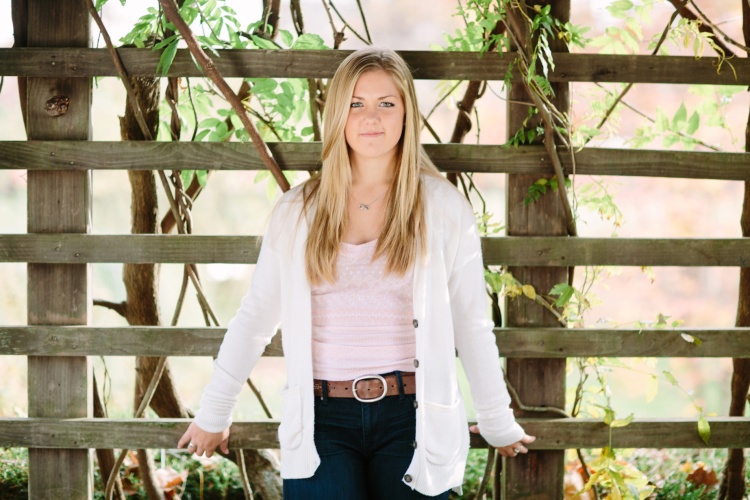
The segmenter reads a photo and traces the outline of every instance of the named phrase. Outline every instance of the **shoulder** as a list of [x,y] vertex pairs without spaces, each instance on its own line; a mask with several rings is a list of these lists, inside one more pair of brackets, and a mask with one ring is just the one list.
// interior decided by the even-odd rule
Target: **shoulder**
[[277,201],[271,213],[265,237],[273,240],[277,240],[285,235],[294,234],[297,230],[300,221],[302,217],[304,203],[303,190],[304,182],[283,193]]
[[437,215],[441,219],[459,219],[469,214],[473,221],[473,210],[469,202],[463,194],[442,175],[437,175],[423,174],[422,177],[423,192],[425,196],[427,210],[433,216]]

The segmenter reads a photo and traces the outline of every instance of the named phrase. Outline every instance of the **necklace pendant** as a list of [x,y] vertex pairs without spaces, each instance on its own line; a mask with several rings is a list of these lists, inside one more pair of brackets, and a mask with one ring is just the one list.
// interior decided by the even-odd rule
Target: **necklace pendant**
[[359,209],[362,210],[369,210],[369,206],[363,203],[360,203],[359,205]]

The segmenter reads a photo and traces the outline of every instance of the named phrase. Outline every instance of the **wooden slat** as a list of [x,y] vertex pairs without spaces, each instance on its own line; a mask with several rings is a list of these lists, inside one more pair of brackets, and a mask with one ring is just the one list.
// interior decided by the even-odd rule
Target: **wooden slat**
[[[92,80],[56,75],[52,78],[29,78],[26,83],[24,124],[27,137],[32,140],[63,141],[70,140],[85,141],[91,138],[91,118]],[[29,233],[88,233],[91,227],[91,172],[58,170],[54,171],[30,171],[27,177],[27,229]],[[90,417],[91,382],[89,360],[85,357],[33,357],[28,357],[28,414],[33,417],[58,418]],[[89,269],[85,263],[74,265],[28,264],[28,323],[40,325],[84,325],[89,320]],[[29,452],[29,498],[55,498],[65,491],[64,498],[71,499],[91,499],[90,456],[85,450],[35,449]],[[26,0],[28,45],[46,50],[51,46],[64,47],[87,47],[90,43],[90,19],[82,0]],[[47,113],[47,104],[68,100],[63,108],[51,107],[59,111],[58,115]]]
[[[128,448],[173,449],[190,423],[189,419],[76,419],[0,418],[0,446],[34,448]],[[699,438],[696,419],[636,419],[629,426],[612,429],[612,445],[616,448],[750,448],[750,417],[716,417],[707,419],[712,430],[708,446]],[[538,437],[528,448],[542,450],[559,450],[575,448],[600,448],[609,444],[609,429],[600,420],[562,418],[558,419],[518,419],[528,433]],[[230,448],[278,448],[277,434],[278,420],[263,421],[235,421],[230,432]],[[472,447],[479,448],[488,446],[479,436],[472,436]]]
[[[750,238],[698,239],[579,238],[531,236],[521,237],[486,238],[482,239],[485,265],[496,265],[561,267],[585,265],[639,266],[703,266],[740,267],[750,265]],[[0,235],[0,262],[66,263],[255,263],[258,255],[257,237],[247,236],[151,235],[18,234]]]
[[[127,141],[122,142],[48,141],[0,141],[0,169],[53,170],[65,169],[150,170],[157,168],[168,170],[202,169],[217,170],[259,170],[265,167],[251,143],[240,143]],[[584,175],[630,176],[732,180],[750,181],[750,155],[743,153],[720,153],[596,148],[587,148],[576,153],[576,173]],[[551,175],[550,161],[543,147],[531,146],[512,148],[491,145],[427,144],[425,148],[436,165],[443,171]],[[270,143],[269,147],[282,169],[309,171],[319,168],[320,143]],[[568,155],[561,149],[561,156],[567,174],[573,173],[573,167]]]
[[[723,65],[721,71],[717,72],[718,59],[710,57],[630,55],[578,54],[554,53],[555,71],[550,74],[550,82],[614,82],[733,85],[747,85],[750,81],[750,61],[739,57],[730,61],[737,75],[736,79],[728,64]],[[330,78],[339,62],[351,51],[219,50],[219,57],[211,56],[224,77]],[[116,70],[106,49],[25,48],[2,48],[0,52],[0,76],[77,77],[116,76]],[[513,54],[422,51],[398,51],[411,66],[415,79],[482,80],[503,80],[513,58]],[[124,64],[130,76],[155,76],[160,53],[144,49],[118,49]],[[187,49],[179,49],[167,76],[203,76],[191,59]]]
[[750,239],[744,238],[728,239],[692,239],[672,238],[656,239],[634,238],[581,238],[553,237],[520,237],[483,238],[483,249],[485,262],[491,264],[500,264],[538,266],[570,266],[593,265],[637,266],[750,266]]
[[[672,330],[653,329],[647,330],[535,328],[499,328],[494,331],[502,357],[518,358],[617,357],[721,357],[750,358],[750,328],[710,329],[693,329],[687,328]],[[123,327],[45,326],[0,326],[0,355],[91,356],[216,356],[226,328]],[[281,337],[277,334],[265,351],[264,356],[282,356]],[[691,343],[690,336],[698,340]]]

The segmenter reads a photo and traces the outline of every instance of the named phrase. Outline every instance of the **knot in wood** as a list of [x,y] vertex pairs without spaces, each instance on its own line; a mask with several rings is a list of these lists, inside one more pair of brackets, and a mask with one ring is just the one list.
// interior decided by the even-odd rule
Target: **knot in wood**
[[69,97],[64,95],[58,95],[51,98],[46,102],[44,107],[47,114],[52,117],[60,116],[68,112],[70,102]]

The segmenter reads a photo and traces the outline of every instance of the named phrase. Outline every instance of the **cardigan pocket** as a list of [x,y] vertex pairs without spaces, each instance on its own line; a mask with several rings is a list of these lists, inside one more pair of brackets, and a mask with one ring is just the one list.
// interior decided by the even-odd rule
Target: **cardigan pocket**
[[447,465],[453,463],[460,455],[466,431],[467,424],[464,406],[460,398],[451,404],[445,405],[425,401],[425,455],[428,462],[437,465]]
[[287,449],[295,449],[301,444],[302,438],[302,405],[299,386],[288,388],[282,392],[282,415],[281,422],[278,429],[278,436],[280,447]]

